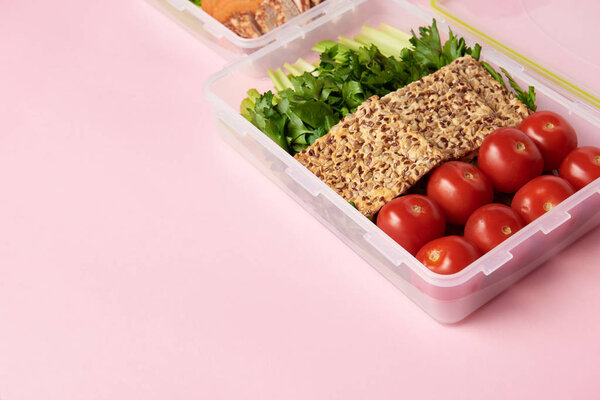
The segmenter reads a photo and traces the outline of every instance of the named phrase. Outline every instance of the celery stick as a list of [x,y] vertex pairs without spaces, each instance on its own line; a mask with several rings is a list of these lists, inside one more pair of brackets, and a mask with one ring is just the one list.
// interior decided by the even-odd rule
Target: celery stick
[[273,83],[274,87],[277,92],[281,91],[284,89],[281,83],[280,83],[278,74],[274,71],[270,69],[267,69],[267,71],[268,75]]
[[403,49],[411,44],[406,40],[400,40],[389,34],[378,30],[369,26],[364,25],[360,34],[368,40],[370,40],[379,47],[385,47],[392,50],[396,54],[394,55],[399,55]]
[[296,68],[304,72],[310,72],[314,71],[316,67],[308,62],[302,58],[301,59],[300,57],[294,65]]
[[240,111],[241,115],[245,117],[246,119],[250,120],[250,111],[255,109],[255,102],[250,98],[246,98],[241,102],[240,107]]
[[283,68],[278,68],[275,72],[279,75],[279,79],[283,87],[283,90],[288,89],[293,89],[293,86],[291,82],[287,76],[282,69]]
[[357,51],[358,51],[360,47],[363,47],[363,44],[349,38],[343,36],[339,36],[338,39],[339,42],[352,50]]
[[375,45],[383,55],[388,56],[386,57],[392,56],[396,56],[399,52],[394,48],[390,47],[384,43],[377,40],[373,40],[372,38],[368,37],[361,33],[360,35],[355,36],[355,40],[361,43],[368,48],[371,45]]
[[399,40],[407,41],[407,43],[412,36],[411,35],[391,26],[387,24],[381,22],[380,26],[380,30],[393,36]]
[[323,40],[316,44],[312,49],[314,51],[318,53],[322,53],[328,50],[332,47],[336,45],[339,45],[339,43],[329,40]]
[[349,49],[348,47],[340,43],[329,40],[325,40],[320,42],[312,48],[312,50],[318,53],[322,53],[330,49],[335,46],[337,46],[340,50],[342,52],[348,51]]
[[276,70],[267,69],[267,72],[272,81],[277,92],[280,92],[288,88],[293,89],[293,85],[281,68],[279,68]]
[[315,47],[314,45],[313,50],[319,53],[323,53],[328,50],[335,46],[339,47],[335,59],[336,61],[341,62],[345,59],[345,55],[350,49],[346,46],[340,43],[328,40],[319,42]]
[[258,91],[257,89],[253,88],[251,90],[250,88],[247,92],[248,97],[255,103],[256,101],[261,95]]
[[293,65],[290,64],[286,62],[284,65],[285,69],[293,76],[297,76],[302,75],[303,71],[300,70]]

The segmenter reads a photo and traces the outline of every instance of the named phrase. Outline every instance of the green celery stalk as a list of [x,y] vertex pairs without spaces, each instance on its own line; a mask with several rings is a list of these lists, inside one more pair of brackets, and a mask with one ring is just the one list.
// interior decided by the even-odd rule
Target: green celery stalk
[[383,43],[366,36],[361,33],[353,38],[364,46],[368,47],[374,44],[384,56],[388,57],[393,56],[397,56],[398,52],[394,47],[390,47]]
[[258,98],[260,98],[261,94],[259,93],[257,89],[253,88],[251,90],[250,88],[247,92],[248,97],[255,103]]
[[253,88],[247,91],[248,97],[242,100],[240,105],[240,109],[241,115],[245,117],[246,119],[251,120],[250,111],[255,109],[256,100],[260,98],[261,94],[259,93],[257,89]]
[[337,62],[342,62],[345,58],[345,54],[350,50],[348,46],[343,45],[343,44],[328,40],[319,42],[315,47],[314,45],[313,50],[319,53],[323,53],[333,47],[337,46],[339,50],[335,58]]
[[410,44],[409,40],[411,37],[411,35],[389,25],[381,22],[380,26],[380,30],[394,37],[399,40],[407,42]]
[[360,36],[364,37],[366,40],[370,41],[382,50],[387,49],[390,53],[390,55],[400,55],[403,48],[410,46],[410,42],[406,40],[400,40],[393,36],[387,33],[378,30],[369,26],[364,25],[362,29]]
[[294,88],[291,82],[287,76],[282,69],[283,68],[278,68],[277,71],[278,75],[279,74],[282,84],[283,82],[284,89],[292,89]]
[[251,98],[247,97],[241,102],[240,107],[240,111],[241,115],[245,117],[246,119],[251,120],[250,111],[255,109],[255,103]]
[[304,72],[297,68],[293,65],[286,62],[284,65],[285,69],[293,76],[297,76],[302,75],[302,73]]
[[294,67],[304,72],[312,72],[314,71],[316,67],[308,62],[302,58],[299,58],[295,64],[294,63]]
[[279,68],[276,70],[267,69],[267,73],[272,81],[277,92],[280,92],[287,89],[293,89],[293,85],[281,68]]
[[318,53],[322,53],[328,50],[332,47],[336,45],[340,45],[340,44],[334,41],[328,40],[324,40],[319,42],[311,49],[314,51]]
[[361,48],[359,47],[364,47],[363,44],[349,38],[343,36],[339,36],[338,39],[339,42],[352,50],[357,51]]
[[278,92],[283,90],[283,87],[279,81],[279,78],[277,74],[273,70],[269,69],[267,69],[267,73],[269,77],[273,83],[275,90],[278,91]]

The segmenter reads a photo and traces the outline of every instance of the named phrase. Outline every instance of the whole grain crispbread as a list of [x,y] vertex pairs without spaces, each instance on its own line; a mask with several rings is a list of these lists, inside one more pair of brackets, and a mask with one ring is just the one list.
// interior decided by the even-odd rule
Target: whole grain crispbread
[[480,96],[487,105],[492,108],[502,122],[502,126],[514,127],[518,126],[523,119],[530,115],[529,109],[520,101],[511,92],[492,77],[479,62],[472,57],[468,55],[457,59],[451,64],[453,71],[459,75],[464,81],[468,83],[471,89]]
[[374,215],[386,202],[403,193],[443,160],[443,153],[433,146],[421,135],[415,132],[387,109],[376,96],[365,101],[354,113],[344,118],[325,135],[308,148],[294,156],[298,160],[345,199],[354,202],[358,210],[368,217]]
[[493,110],[485,104],[481,98],[470,88],[468,84],[454,72],[452,63],[431,74],[383,97],[382,102],[389,107],[392,112],[400,116],[403,121],[425,137],[435,146],[443,152],[446,160],[459,159],[470,153],[477,148],[485,136],[502,125]]

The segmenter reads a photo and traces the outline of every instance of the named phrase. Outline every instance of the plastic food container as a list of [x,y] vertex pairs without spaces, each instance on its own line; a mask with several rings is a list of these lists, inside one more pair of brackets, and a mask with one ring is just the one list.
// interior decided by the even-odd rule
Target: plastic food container
[[[436,16],[429,10],[401,0],[352,0],[331,11],[323,18],[316,20],[229,66],[209,79],[204,91],[213,107],[220,134],[234,147],[390,281],[436,320],[446,323],[453,323],[461,320],[600,223],[600,179],[587,186],[483,256],[465,269],[453,275],[439,275],[431,272],[352,206],[239,114],[239,105],[247,89],[256,88],[260,91],[271,89],[272,85],[266,73],[267,68],[277,68],[300,57],[309,58],[312,46],[321,40],[334,39],[340,35],[353,36],[366,24],[377,27],[382,21],[407,32],[420,26],[429,25]],[[552,82],[533,70],[526,68],[480,39],[476,39],[459,26],[451,25],[452,30],[465,38],[470,46],[479,41],[483,48],[482,58],[494,66],[502,65],[521,86],[532,85],[536,88],[538,109],[552,110],[566,117],[577,131],[580,145],[600,144],[600,112],[565,88]],[[437,15],[440,33],[448,32],[448,23]]]
[[328,0],[314,7],[264,35],[257,38],[244,38],[237,35],[189,0],[147,0],[176,22],[185,28],[224,58],[230,60],[253,52],[271,43],[283,41],[303,30],[307,24],[314,20],[325,19],[330,11],[345,2],[341,0]]

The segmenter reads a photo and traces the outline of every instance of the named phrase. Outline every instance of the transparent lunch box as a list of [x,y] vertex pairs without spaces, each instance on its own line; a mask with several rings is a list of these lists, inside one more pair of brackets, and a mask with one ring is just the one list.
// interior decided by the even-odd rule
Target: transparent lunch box
[[[441,34],[447,33],[449,25],[445,18],[429,9],[401,0],[352,0],[332,9],[322,18],[316,19],[282,38],[228,66],[210,78],[205,87],[205,93],[214,110],[218,128],[224,139],[262,171],[425,311],[440,322],[453,323],[461,320],[600,223],[600,179],[587,186],[458,273],[451,275],[439,275],[430,271],[352,206],[239,114],[239,106],[248,89],[255,88],[262,92],[273,88],[267,74],[267,68],[275,69],[302,56],[310,61],[317,59],[310,47],[322,40],[334,39],[340,35],[351,37],[357,34],[364,24],[376,27],[383,22],[407,32],[429,24],[435,16]],[[567,118],[577,131],[580,145],[600,144],[600,111],[567,87],[517,62],[481,38],[477,38],[455,22],[450,27],[471,45],[478,41],[483,47],[482,58],[494,66],[503,66],[522,87],[532,84],[536,88],[538,109],[555,111]]]
[[271,43],[282,41],[304,29],[305,25],[312,21],[327,18],[327,14],[345,0],[327,0],[290,20],[284,24],[257,38],[244,38],[239,36],[189,0],[146,0],[187,30],[218,54],[227,60],[231,60],[251,53]]

